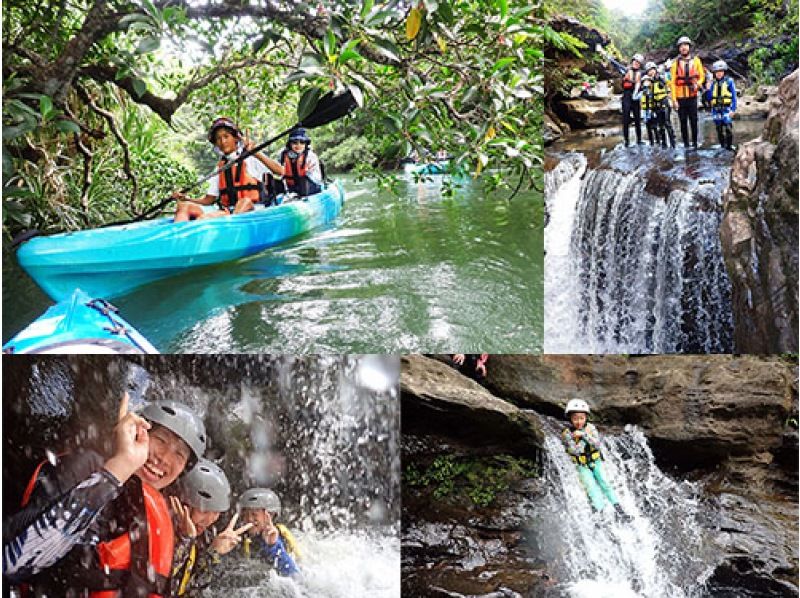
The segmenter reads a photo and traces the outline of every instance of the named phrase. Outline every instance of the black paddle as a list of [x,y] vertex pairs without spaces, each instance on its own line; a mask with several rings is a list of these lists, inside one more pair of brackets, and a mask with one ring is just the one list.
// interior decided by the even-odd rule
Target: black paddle
[[[349,89],[338,96],[330,92],[320,98],[312,112],[306,117],[291,127],[248,151],[244,151],[241,155],[216,171],[204,177],[179,192],[186,193],[196,188],[206,181],[222,173],[251,156],[256,154],[271,144],[290,133],[294,129],[300,127],[311,129],[322,126],[340,118],[351,112],[357,106],[357,102]],[[175,201],[173,197],[169,197],[132,219],[105,224],[101,228],[112,226],[128,224],[142,220],[155,213],[160,211],[171,202]]]

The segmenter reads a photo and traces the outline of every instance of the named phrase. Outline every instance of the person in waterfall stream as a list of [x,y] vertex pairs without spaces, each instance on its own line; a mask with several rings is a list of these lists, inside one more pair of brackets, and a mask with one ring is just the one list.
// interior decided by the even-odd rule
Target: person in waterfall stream
[[629,521],[630,517],[623,511],[613,489],[606,479],[603,470],[602,440],[596,427],[587,421],[590,410],[589,405],[583,399],[572,399],[566,404],[565,415],[571,425],[562,432],[562,440],[568,453],[577,467],[578,475],[584,488],[595,511],[602,512],[609,504],[614,509],[618,518],[624,521]]
[[293,576],[300,573],[296,560],[302,557],[295,537],[285,525],[276,522],[281,515],[282,507],[279,496],[269,488],[251,488],[242,494],[238,502],[243,521],[253,525],[249,532],[251,537],[246,538],[242,545],[246,557],[257,556],[269,562],[281,576]]

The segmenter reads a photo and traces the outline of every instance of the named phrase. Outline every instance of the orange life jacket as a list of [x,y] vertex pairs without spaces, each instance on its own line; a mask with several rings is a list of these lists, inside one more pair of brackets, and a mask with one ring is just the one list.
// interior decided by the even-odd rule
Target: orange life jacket
[[675,88],[675,94],[677,98],[689,98],[697,96],[699,87],[698,83],[701,77],[702,65],[699,65],[699,58],[695,57],[688,60],[678,57],[674,66],[675,72],[673,79],[673,84]]
[[[160,579],[167,592],[150,593],[149,598],[158,598],[169,594],[169,584],[164,582],[170,577],[174,547],[174,532],[169,510],[166,501],[159,491],[145,483],[141,483],[147,524],[145,532],[148,540],[148,555],[137,555],[137,559],[144,559],[147,563],[139,563],[140,568],[144,564],[148,579],[158,587]],[[130,532],[107,542],[100,543],[97,548],[101,567],[106,571],[125,570],[132,570],[132,547]],[[123,596],[120,590],[91,591],[90,598],[117,598]],[[133,550],[136,552],[136,543]]]
[[[263,184],[257,179],[249,175],[247,171],[246,159],[219,174],[219,202],[222,207],[233,209],[239,199],[250,199],[254,204],[260,201]],[[218,168],[221,168],[227,163],[223,160],[218,163]]]
[[284,181],[288,191],[297,193],[302,196],[312,195],[321,191],[321,187],[308,178],[307,159],[309,149],[307,148],[302,154],[298,155],[296,159],[292,160],[289,155],[289,151],[284,151],[281,156],[281,161],[284,168]]

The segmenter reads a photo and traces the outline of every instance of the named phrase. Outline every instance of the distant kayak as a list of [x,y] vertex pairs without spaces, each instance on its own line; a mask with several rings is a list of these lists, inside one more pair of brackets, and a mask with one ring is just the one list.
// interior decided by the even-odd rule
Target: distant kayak
[[436,175],[447,174],[449,163],[448,161],[436,161],[438,162],[424,163],[420,164],[416,163],[405,164],[404,168],[405,172],[409,174],[430,175]]
[[330,222],[340,213],[345,193],[340,183],[334,183],[318,194],[246,213],[198,221],[174,223],[170,217],[117,226],[38,237],[25,242],[17,251],[17,258],[22,267],[48,295],[57,301],[70,297],[77,287],[91,296],[109,298],[121,295],[148,283],[179,274],[193,268],[226,262],[254,254]]
[[70,297],[49,308],[45,313],[15,336],[3,346],[3,353],[23,354],[158,354],[158,350],[135,329],[117,314],[117,309],[105,300],[92,298],[82,290],[75,290]]

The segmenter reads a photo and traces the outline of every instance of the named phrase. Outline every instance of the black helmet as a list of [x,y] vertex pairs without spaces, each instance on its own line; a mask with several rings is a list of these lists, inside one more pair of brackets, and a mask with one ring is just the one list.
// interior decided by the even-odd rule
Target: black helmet
[[232,119],[225,117],[220,117],[213,122],[208,133],[208,139],[212,144],[216,141],[214,137],[216,132],[220,128],[227,128],[233,133],[235,137],[240,138],[242,134],[241,132]]
[[291,143],[293,141],[301,141],[307,144],[311,143],[311,140],[308,135],[305,128],[300,127],[291,131],[288,138],[288,143]]

